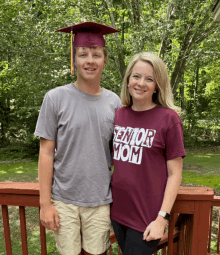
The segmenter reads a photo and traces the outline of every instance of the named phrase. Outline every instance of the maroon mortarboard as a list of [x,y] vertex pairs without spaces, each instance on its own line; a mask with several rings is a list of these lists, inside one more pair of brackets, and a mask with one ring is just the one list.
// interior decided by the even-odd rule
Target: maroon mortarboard
[[[119,30],[117,30],[111,27],[101,24],[94,22],[84,22],[82,23],[67,27],[56,30],[56,32],[72,33],[71,40],[71,74],[75,74],[75,69],[74,64],[75,60],[74,47],[89,47],[100,46],[104,47],[105,45],[105,41],[102,35],[106,35],[112,33],[119,32]],[[74,40],[73,39],[73,34],[75,35]]]

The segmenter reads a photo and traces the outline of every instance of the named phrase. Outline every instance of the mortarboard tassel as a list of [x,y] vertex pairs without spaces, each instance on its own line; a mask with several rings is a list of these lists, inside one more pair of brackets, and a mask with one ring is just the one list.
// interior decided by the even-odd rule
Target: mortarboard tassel
[[71,74],[74,75],[75,75],[75,50],[74,46],[73,31],[73,25],[71,28]]

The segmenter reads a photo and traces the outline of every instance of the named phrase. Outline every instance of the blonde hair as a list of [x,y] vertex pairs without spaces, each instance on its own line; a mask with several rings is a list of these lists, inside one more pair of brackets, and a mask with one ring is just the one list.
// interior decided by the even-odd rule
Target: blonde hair
[[131,59],[126,71],[123,81],[122,86],[121,97],[121,101],[123,106],[130,107],[132,104],[132,98],[128,90],[129,79],[133,68],[135,64],[139,61],[143,61],[148,63],[152,65],[153,69],[154,76],[156,83],[156,93],[153,94],[153,99],[152,97],[153,102],[157,104],[173,110],[177,112],[180,116],[182,110],[178,107],[174,105],[173,95],[172,92],[169,80],[169,78],[167,70],[161,58],[150,52],[140,52],[142,53],[135,54]]

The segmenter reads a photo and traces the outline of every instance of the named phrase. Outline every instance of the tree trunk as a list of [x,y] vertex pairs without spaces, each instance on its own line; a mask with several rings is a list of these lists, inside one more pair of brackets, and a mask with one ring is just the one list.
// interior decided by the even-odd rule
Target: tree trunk
[[164,29],[163,36],[161,43],[160,49],[159,52],[159,57],[164,58],[164,55],[167,49],[168,45],[169,45],[168,40],[170,41],[170,37],[169,39],[171,28],[169,30],[168,26],[170,22],[171,18],[171,14],[173,11],[175,7],[172,7],[170,3],[168,3],[166,17],[166,29]]
[[184,76],[183,74],[180,88],[180,99],[179,100],[181,109],[184,110],[185,110],[185,102],[184,97],[185,99],[184,94],[185,89],[184,84]]
[[123,4],[124,4],[128,12],[128,13],[132,26],[134,26],[134,19],[131,12],[131,8],[130,3],[129,3],[125,0],[123,0]]
[[[121,45],[119,37],[117,33],[113,34],[115,35],[115,39],[118,55],[119,64],[121,77],[123,77],[125,72],[126,66],[125,68],[124,58]],[[114,7],[113,6],[112,0],[106,0],[106,5],[108,9],[112,25],[112,27],[116,28],[114,16],[112,11],[110,10]]]
[[199,80],[199,62],[197,62],[196,67],[196,74],[195,81],[194,96],[194,101],[196,104],[197,99],[196,101],[198,88]]
[[[213,33],[216,26],[211,19],[209,14],[206,15],[201,22],[197,26],[197,19],[201,12],[199,7],[200,3],[198,4],[190,23],[189,22],[188,28],[185,34],[185,36],[182,42],[178,57],[171,75],[171,85],[175,99],[177,89],[180,82],[185,71],[187,61],[194,45],[198,45],[208,36]],[[168,42],[170,33],[168,29],[164,34],[161,45],[159,54],[162,58],[167,49]],[[170,19],[174,16],[178,14],[174,12],[174,7],[168,5],[167,16],[167,24],[172,23]],[[204,30],[205,27],[207,28]],[[208,23],[208,29],[207,27]]]
[[133,10],[134,24],[139,24],[140,22],[140,7],[139,0],[131,0],[131,5]]

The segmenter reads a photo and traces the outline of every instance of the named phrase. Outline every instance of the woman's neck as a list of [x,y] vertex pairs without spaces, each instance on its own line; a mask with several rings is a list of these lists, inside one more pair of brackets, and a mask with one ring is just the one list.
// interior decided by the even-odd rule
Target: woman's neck
[[138,102],[133,101],[132,109],[135,111],[144,111],[149,110],[155,107],[156,105],[153,101],[146,103],[145,101],[144,103]]

